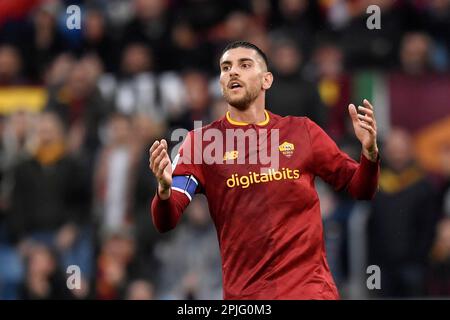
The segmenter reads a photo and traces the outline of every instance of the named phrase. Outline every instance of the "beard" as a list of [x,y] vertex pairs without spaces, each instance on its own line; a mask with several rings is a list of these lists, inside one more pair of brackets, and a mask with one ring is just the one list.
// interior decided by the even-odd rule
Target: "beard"
[[228,90],[223,91],[223,96],[226,102],[230,105],[240,110],[244,110],[247,109],[250,104],[257,98],[259,93],[258,90],[248,90],[245,88],[243,88],[245,91],[244,95],[237,96],[230,94]]

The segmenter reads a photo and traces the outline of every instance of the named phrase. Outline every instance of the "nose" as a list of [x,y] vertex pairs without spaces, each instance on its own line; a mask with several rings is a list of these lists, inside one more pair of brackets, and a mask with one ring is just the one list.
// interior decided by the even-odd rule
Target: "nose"
[[232,66],[229,72],[230,77],[233,78],[237,76],[239,76],[238,67],[236,66]]

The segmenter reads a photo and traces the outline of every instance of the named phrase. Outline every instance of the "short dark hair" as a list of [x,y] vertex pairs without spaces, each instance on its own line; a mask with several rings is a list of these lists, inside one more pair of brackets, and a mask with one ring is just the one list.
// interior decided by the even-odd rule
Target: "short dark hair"
[[259,56],[263,59],[268,70],[269,64],[268,59],[266,55],[260,48],[253,44],[249,42],[245,41],[235,41],[233,42],[228,44],[223,50],[221,56],[226,52],[232,49],[241,48],[245,48],[255,50]]

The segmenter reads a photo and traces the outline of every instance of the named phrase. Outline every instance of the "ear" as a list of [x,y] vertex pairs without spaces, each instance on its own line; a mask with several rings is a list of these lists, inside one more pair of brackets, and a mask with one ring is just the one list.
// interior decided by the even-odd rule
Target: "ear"
[[262,88],[265,90],[271,89],[270,88],[273,82],[273,74],[270,72],[265,72],[263,78]]

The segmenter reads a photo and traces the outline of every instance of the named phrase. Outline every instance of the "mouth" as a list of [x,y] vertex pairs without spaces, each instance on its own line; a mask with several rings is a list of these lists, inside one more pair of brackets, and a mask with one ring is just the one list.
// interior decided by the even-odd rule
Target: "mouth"
[[228,88],[232,90],[232,91],[236,91],[244,86],[240,82],[236,80],[233,80],[228,83]]

